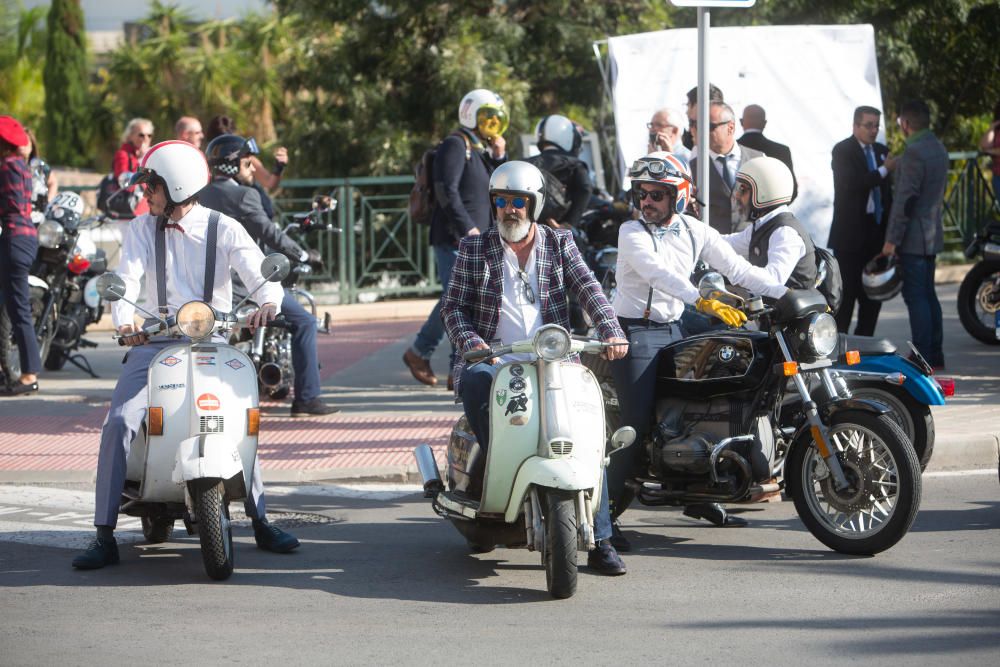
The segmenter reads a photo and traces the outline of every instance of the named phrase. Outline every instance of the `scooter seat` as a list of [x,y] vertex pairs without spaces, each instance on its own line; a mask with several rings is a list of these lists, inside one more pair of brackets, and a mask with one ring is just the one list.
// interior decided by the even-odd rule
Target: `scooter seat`
[[847,351],[854,350],[858,350],[863,358],[866,355],[886,355],[893,354],[898,350],[889,340],[882,338],[878,338],[867,336],[848,335],[842,333],[838,335],[838,343],[836,353],[838,357],[842,357]]

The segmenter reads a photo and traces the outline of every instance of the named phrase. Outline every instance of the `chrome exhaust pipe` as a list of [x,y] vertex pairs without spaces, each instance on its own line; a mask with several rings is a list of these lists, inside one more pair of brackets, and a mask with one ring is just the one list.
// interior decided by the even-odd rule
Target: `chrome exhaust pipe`
[[282,368],[279,365],[272,362],[269,362],[262,365],[258,374],[259,379],[262,385],[269,388],[277,387],[281,384],[283,376]]
[[439,472],[433,452],[430,446],[426,444],[421,444],[416,447],[413,453],[417,464],[418,470],[423,480],[424,496],[427,498],[433,498],[440,492],[444,490],[444,485]]

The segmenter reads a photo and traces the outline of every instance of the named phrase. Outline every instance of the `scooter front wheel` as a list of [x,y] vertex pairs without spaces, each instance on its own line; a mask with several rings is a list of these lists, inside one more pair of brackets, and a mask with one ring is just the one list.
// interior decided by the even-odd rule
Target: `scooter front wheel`
[[232,534],[228,505],[224,499],[222,482],[211,486],[193,484],[192,493],[198,525],[198,531],[202,556],[206,571],[209,577],[215,580],[224,580],[230,577],[234,569]]
[[833,550],[851,555],[872,555],[892,547],[907,533],[919,509],[921,494],[921,479],[918,461],[911,445],[897,425],[888,416],[856,411],[837,413],[829,425],[829,444],[836,454],[848,482],[847,489],[838,490],[834,487],[833,478],[810,436],[794,444],[785,463],[786,487],[800,518],[814,537]]
[[545,549],[542,555],[546,573],[547,588],[551,596],[558,599],[569,598],[575,593],[578,573],[577,560],[578,541],[577,536],[576,497],[575,493],[549,489],[545,494],[545,514],[544,519],[545,541]]

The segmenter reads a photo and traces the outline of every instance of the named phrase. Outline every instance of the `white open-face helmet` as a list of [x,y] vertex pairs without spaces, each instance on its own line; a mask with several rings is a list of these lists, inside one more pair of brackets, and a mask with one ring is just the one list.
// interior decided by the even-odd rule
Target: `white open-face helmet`
[[545,199],[544,191],[545,183],[544,177],[539,169],[530,163],[522,161],[509,161],[498,167],[492,174],[489,184],[489,193],[492,204],[496,197],[505,195],[516,196],[524,196],[528,201],[527,211],[531,222],[537,222],[544,207]]
[[752,219],[756,218],[762,212],[783,204],[787,204],[791,201],[794,187],[793,176],[787,166],[780,160],[770,157],[758,157],[745,162],[736,175],[735,180],[737,184],[744,182],[750,189],[750,202],[752,209]]
[[210,181],[210,173],[205,155],[197,148],[191,144],[180,140],[172,140],[159,143],[151,147],[144,157],[130,184],[162,182],[165,188],[166,197],[169,203],[175,205],[182,204],[199,193]]
[[546,143],[554,145],[567,152],[578,155],[582,141],[582,135],[575,123],[565,116],[554,114],[542,118],[536,127],[535,132],[538,146],[541,150]]
[[487,89],[476,89],[466,94],[460,103],[458,113],[459,122],[461,126],[470,129],[478,129],[480,134],[487,139],[491,139],[501,135],[506,131],[509,123],[507,112],[503,99],[497,94]]

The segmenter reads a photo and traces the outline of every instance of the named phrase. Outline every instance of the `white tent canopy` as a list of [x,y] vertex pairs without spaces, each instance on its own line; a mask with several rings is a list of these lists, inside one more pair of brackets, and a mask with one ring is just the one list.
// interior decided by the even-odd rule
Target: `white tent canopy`
[[[873,30],[870,25],[847,26],[776,26],[711,28],[709,40],[709,80],[723,91],[726,102],[733,108],[737,118],[737,137],[743,132],[738,121],[746,104],[760,104],[767,112],[766,136],[790,147],[800,194],[791,207],[819,244],[825,245],[832,219],[833,189],[831,154],[833,145],[851,134],[853,113],[856,106],[867,105],[882,109]],[[619,168],[624,178],[626,166],[645,153],[649,133],[645,125],[655,110],[662,107],[686,108],[686,92],[697,84],[697,29],[678,29],[610,38],[608,42],[617,144],[619,148]]]

